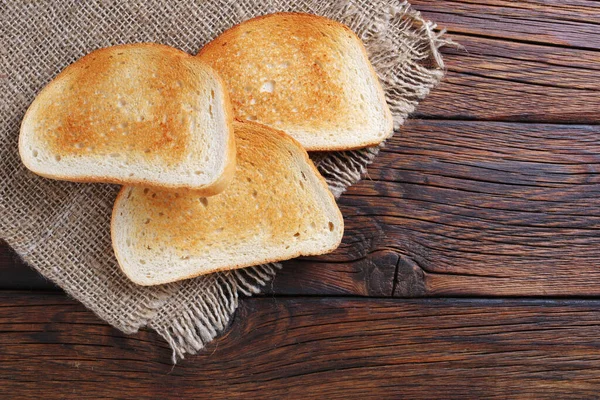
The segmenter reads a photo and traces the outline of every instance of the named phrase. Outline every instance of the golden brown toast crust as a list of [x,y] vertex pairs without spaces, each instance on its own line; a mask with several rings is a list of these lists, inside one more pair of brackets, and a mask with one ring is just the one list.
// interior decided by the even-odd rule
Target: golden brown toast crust
[[[359,49],[363,61],[368,59],[366,51],[361,41],[347,26],[323,17],[300,13],[277,13],[251,19],[229,29],[201,49],[197,56],[215,68],[226,82],[230,92],[235,116],[244,120],[257,121],[292,134],[287,128],[291,126],[315,136],[323,135],[323,131],[338,131],[351,117],[353,125],[368,126],[367,113],[356,107],[357,95],[348,91],[345,54],[348,48]],[[374,71],[367,60],[369,74],[378,93],[378,98],[385,110],[386,133],[382,137],[374,139],[356,140],[353,145],[338,146],[332,141],[323,140],[321,145],[302,143],[309,150],[336,150],[357,148],[379,143],[392,132],[392,118],[385,102],[385,96]]]
[[[144,157],[161,150],[170,162],[178,162],[184,157],[190,139],[188,126],[191,121],[181,114],[179,102],[173,100],[181,97],[181,67],[187,64],[192,65],[191,58],[187,53],[170,47],[156,44],[133,44],[99,49],[85,56],[68,67],[56,77],[56,81],[67,80],[67,96],[45,104],[45,109],[38,116],[49,129],[40,131],[52,152],[61,155],[88,155],[91,149],[108,154],[126,149]],[[153,97],[143,103],[134,101],[140,88],[123,84],[114,78],[131,73],[131,57],[135,55],[130,50],[142,50],[146,59],[145,84]],[[108,98],[100,104],[91,104],[91,99],[98,96],[100,90]],[[148,121],[148,116],[165,114],[166,120]],[[137,118],[131,118],[133,108],[141,109]],[[45,90],[54,90],[52,82]],[[65,109],[69,110],[68,114],[63,114]]]
[[[325,181],[318,172],[299,143],[284,133],[256,123],[234,121],[234,127],[237,143],[237,170],[233,181],[223,193],[206,199],[193,191],[163,191],[146,188],[134,188],[130,199],[124,198],[130,194],[131,187],[124,187],[119,194],[113,213],[112,228],[113,245],[121,267],[125,262],[119,251],[117,214],[122,208],[118,205],[128,200],[135,207],[134,220],[128,223],[135,227],[143,227],[146,233],[143,238],[137,237],[132,244],[140,253],[149,246],[155,247],[158,242],[164,243],[180,257],[193,257],[202,255],[206,250],[227,249],[233,241],[241,242],[262,234],[263,244],[284,247],[298,238],[314,226],[327,229],[329,222],[336,224],[336,229],[343,229],[343,220]],[[194,274],[176,279],[185,279],[210,272],[281,260],[271,256],[253,260],[251,264],[245,263],[234,263],[224,268],[208,266]],[[336,215],[331,222],[318,208],[323,204],[332,204]],[[286,256],[290,258],[308,254],[297,251]],[[136,282],[136,277],[122,267],[125,274]],[[319,187],[318,194],[308,189],[315,186]],[[296,179],[306,179],[298,184]],[[303,167],[305,172],[297,172]]]
[[[23,119],[22,131],[26,123],[36,127],[36,140],[58,158],[89,157],[124,159],[133,158],[163,167],[182,163],[189,155],[195,121],[200,110],[195,110],[198,96],[205,95],[202,81],[203,77],[209,76],[223,84],[219,76],[207,65],[191,55],[168,46],[152,43],[140,43],[115,46],[94,51],[67,67],[49,84],[41,91]],[[231,178],[234,169],[235,143],[231,127],[232,111],[228,95],[224,93],[224,107],[230,134],[224,158],[233,161],[227,164],[226,170],[214,184],[204,189],[207,195],[220,192]],[[52,172],[34,171],[40,175],[60,179],[83,182],[101,182],[139,184],[148,184],[147,180],[132,176],[126,179],[106,176],[72,176]],[[196,154],[199,159],[204,158],[206,154]],[[167,181],[159,186],[171,187]]]

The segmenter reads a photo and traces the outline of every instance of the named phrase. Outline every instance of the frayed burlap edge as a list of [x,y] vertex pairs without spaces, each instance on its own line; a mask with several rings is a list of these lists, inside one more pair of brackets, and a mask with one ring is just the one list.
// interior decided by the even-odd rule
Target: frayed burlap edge
[[[237,308],[240,295],[249,296],[260,293],[261,289],[270,281],[281,267],[281,263],[271,263],[247,268],[208,275],[204,277],[183,282],[176,294],[170,298],[168,303],[162,306],[157,316],[148,325],[167,341],[173,350],[172,360],[175,364],[178,358],[183,359],[185,354],[194,354],[201,350],[224,330],[229,324],[234,313]],[[196,299],[188,304],[190,298]]]
[[[394,129],[398,129],[420,101],[428,95],[429,91],[439,83],[444,74],[444,65],[439,49],[444,45],[457,45],[445,36],[445,30],[437,31],[434,23],[426,20],[406,2],[383,9],[378,15],[366,17],[359,8],[348,2],[339,2],[338,6],[332,8],[321,14],[344,23],[356,32],[364,42],[372,64],[380,79],[394,118]],[[237,307],[240,294],[248,296],[261,293],[261,288],[273,279],[277,271],[283,267],[279,262],[215,274],[203,278],[201,284],[194,280],[186,281],[159,311],[148,325],[167,341],[173,350],[173,364],[188,354],[194,354],[201,350],[227,327]],[[384,143],[380,145],[352,151],[311,153],[311,158],[327,182],[336,199],[349,187],[360,180]],[[398,41],[392,31],[402,31],[403,40]],[[195,298],[195,302],[184,305],[191,298]]]

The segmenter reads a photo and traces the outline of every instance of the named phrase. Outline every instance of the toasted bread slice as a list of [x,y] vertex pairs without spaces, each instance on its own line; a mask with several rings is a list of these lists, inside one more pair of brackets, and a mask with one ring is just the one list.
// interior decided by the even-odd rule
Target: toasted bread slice
[[331,251],[339,245],[343,234],[343,219],[333,197],[324,181],[299,143],[282,132],[254,123],[234,122],[237,145],[237,165],[234,180],[221,194],[207,198],[193,191],[163,191],[150,188],[127,186],[122,189],[115,202],[111,226],[113,247],[121,269],[134,282],[141,285],[155,285],[189,278],[208,273],[288,259],[302,255],[315,255]]
[[319,16],[296,13],[278,13],[248,20],[228,30],[200,50],[198,57],[213,67],[225,81],[229,89],[236,118],[256,121],[284,131],[294,137],[308,150],[347,150],[378,144],[393,133],[393,120],[378,79],[368,59],[366,51],[360,39],[345,25]]
[[235,169],[235,142],[232,126],[232,112],[228,95],[219,76],[208,66],[197,58],[167,46],[149,43],[115,46],[95,51],[75,62],[64,70],[38,94],[23,119],[19,141],[19,150],[23,162],[32,172],[51,178],[75,181],[149,185],[174,188],[186,187],[204,191],[206,195],[220,193],[230,180]]

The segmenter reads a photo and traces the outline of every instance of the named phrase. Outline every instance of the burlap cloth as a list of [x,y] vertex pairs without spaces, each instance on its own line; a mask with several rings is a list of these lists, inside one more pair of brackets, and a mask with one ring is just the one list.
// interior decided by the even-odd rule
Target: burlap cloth
[[[278,11],[301,11],[326,16],[345,23],[357,33],[365,43],[371,60],[381,80],[398,128],[417,104],[443,76],[443,64],[437,48],[447,43],[433,23],[424,20],[406,2],[379,0],[299,0],[274,0],[138,1],[93,0],[89,1],[38,1],[10,0],[0,2],[2,17],[0,28],[0,236],[8,242],[26,262],[110,324],[126,333],[133,333],[145,325],[155,329],[172,346],[174,359],[200,350],[226,327],[238,304],[238,296],[259,293],[262,286],[273,277],[280,265],[272,264],[204,276],[183,282],[154,287],[142,287],[129,282],[119,269],[111,247],[109,223],[113,202],[119,188],[114,185],[69,183],[40,178],[25,169],[18,156],[17,143],[20,123],[26,110],[38,91],[66,66],[94,49],[117,44],[137,42],[156,42],[170,45],[194,54],[207,42],[231,26],[255,16]],[[358,180],[378,151],[377,147],[352,152],[316,153],[311,155],[336,197]]]

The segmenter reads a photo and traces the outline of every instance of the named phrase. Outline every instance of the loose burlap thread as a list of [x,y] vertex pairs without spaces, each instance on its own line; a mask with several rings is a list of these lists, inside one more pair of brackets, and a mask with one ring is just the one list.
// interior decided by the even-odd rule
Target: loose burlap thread
[[[257,294],[282,265],[274,263],[200,277],[182,282],[152,287],[137,286],[126,279],[119,269],[111,247],[110,234],[110,217],[113,203],[119,188],[114,185],[69,183],[40,178],[26,170],[19,159],[17,146],[20,123],[27,108],[39,91],[66,66],[94,49],[123,43],[156,42],[173,46],[194,54],[206,43],[228,28],[252,17],[278,11],[297,11],[322,15],[344,23],[356,32],[366,45],[370,59],[381,80],[397,128],[443,76],[443,64],[438,48],[449,43],[431,22],[425,20],[405,2],[390,0],[252,0],[245,2],[234,0],[212,0],[188,2],[90,0],[86,1],[29,1],[1,2],[2,21],[0,27],[0,237],[7,241],[26,262],[110,324],[126,333],[133,333],[145,325],[155,329],[173,348],[173,361],[200,350],[226,328],[237,307],[239,296]],[[310,155],[337,198],[349,186],[360,180],[368,165],[378,153],[379,146],[355,151],[316,153]]]

